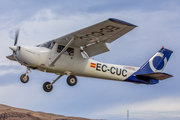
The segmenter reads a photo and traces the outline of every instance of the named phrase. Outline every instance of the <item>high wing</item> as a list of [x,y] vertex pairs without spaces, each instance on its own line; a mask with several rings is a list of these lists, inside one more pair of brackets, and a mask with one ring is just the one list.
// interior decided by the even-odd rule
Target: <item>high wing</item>
[[71,46],[76,47],[83,47],[83,48],[90,57],[109,51],[108,46],[107,48],[106,43],[110,43],[130,31],[137,26],[124,21],[112,18],[109,18],[109,19],[91,26],[85,28],[69,34],[56,39],[54,41],[58,43],[64,45],[68,44],[69,41],[74,37],[75,40],[74,41],[71,45]]

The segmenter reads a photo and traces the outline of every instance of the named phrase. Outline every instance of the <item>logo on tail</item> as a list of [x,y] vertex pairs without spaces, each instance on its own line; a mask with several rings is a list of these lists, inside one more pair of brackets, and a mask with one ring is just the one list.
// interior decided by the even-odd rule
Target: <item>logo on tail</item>
[[149,61],[149,63],[150,67],[153,72],[162,72],[164,69],[167,63],[167,59],[164,55],[163,53],[157,52]]

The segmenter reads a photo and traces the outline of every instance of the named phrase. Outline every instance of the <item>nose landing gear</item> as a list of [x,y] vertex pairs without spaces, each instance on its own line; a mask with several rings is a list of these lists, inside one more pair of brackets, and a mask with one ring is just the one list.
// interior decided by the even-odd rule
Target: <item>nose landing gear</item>
[[[22,83],[26,83],[30,80],[29,79],[28,73],[32,72],[31,71],[30,68],[27,68],[27,69],[26,73],[21,75],[20,79]],[[29,71],[30,72],[28,72],[28,71]]]

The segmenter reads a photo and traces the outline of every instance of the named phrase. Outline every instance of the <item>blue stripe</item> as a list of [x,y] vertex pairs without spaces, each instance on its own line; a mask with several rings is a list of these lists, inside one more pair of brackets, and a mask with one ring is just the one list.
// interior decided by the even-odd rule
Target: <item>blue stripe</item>
[[159,80],[151,79],[142,79],[137,77],[135,72],[134,74],[130,76],[130,77],[125,80],[125,81],[130,82],[142,84],[146,84],[151,85],[159,83]]
[[138,27],[135,25],[130,23],[117,19],[113,18],[109,18],[110,21],[122,23],[128,25]]

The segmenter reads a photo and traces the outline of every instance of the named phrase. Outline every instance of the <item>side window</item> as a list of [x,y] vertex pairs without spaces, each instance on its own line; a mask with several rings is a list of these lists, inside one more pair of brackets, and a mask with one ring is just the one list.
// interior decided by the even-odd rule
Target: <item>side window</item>
[[60,45],[58,45],[57,52],[59,53],[63,50],[64,46]]
[[[71,56],[75,55],[74,54],[74,49],[72,48],[68,48],[63,54]],[[60,53],[63,49],[65,46],[59,45],[58,45],[57,49],[57,53]]]
[[68,48],[66,52],[68,52],[69,55],[72,56],[74,55],[74,49],[72,48]]

